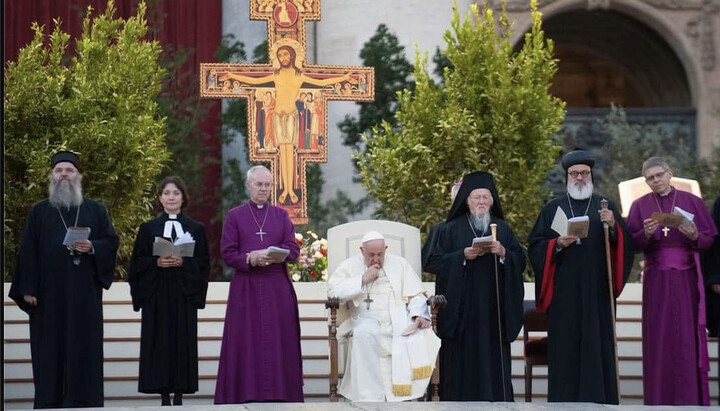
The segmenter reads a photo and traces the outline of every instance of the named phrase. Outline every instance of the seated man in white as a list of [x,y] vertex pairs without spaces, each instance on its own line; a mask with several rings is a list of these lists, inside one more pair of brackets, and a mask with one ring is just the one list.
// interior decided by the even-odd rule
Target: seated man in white
[[440,340],[431,329],[430,317],[422,283],[418,275],[404,258],[386,253],[385,238],[380,232],[370,231],[362,237],[361,254],[344,260],[331,276],[329,282],[329,295],[340,299],[341,307],[349,310],[349,316],[338,328],[338,339],[350,338],[344,376],[339,388],[339,393],[351,401],[402,401],[418,398],[425,394],[436,360],[440,345]]

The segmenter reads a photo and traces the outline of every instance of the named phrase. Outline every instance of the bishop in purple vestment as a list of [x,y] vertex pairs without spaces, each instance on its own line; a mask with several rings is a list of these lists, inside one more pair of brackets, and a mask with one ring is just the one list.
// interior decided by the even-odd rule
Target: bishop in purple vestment
[[[675,189],[670,183],[673,174],[667,163],[662,158],[652,157],[643,164],[643,174],[652,192],[636,200],[631,207],[627,223],[637,249],[644,253],[642,328],[644,402],[648,405],[709,405],[708,371],[709,367],[706,331],[705,294],[699,252],[710,247],[717,230],[702,199],[689,193]],[[686,221],[678,227],[663,227],[650,216],[655,212],[672,214],[676,207],[695,215],[692,221]]]
[[[225,220],[221,244],[221,254],[224,262],[235,270],[230,286],[215,395],[215,404],[255,402],[303,402],[303,379],[297,299],[286,268],[286,262],[295,260],[299,254],[299,247],[295,240],[293,226],[286,211],[270,204],[268,199],[273,188],[271,175],[267,167],[257,166],[249,169],[246,184],[250,192],[250,201],[231,210]],[[281,258],[272,258],[266,251],[270,245],[290,250],[289,255]]]

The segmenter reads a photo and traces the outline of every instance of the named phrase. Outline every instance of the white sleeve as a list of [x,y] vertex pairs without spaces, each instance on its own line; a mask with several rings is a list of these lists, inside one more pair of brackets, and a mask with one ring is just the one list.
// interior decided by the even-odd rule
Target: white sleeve
[[335,297],[339,298],[341,303],[344,303],[355,298],[363,293],[362,279],[362,275],[358,276],[351,276],[351,273],[346,269],[345,265],[341,265],[332,275],[328,283],[328,295],[331,297]]
[[408,305],[408,310],[410,318],[418,316],[425,318],[430,320],[430,315],[427,303],[427,299],[424,295],[420,294],[411,299]]

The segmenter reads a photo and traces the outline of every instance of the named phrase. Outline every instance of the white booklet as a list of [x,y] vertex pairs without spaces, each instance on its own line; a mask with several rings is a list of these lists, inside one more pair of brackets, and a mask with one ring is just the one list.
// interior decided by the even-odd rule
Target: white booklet
[[266,249],[267,255],[277,262],[282,262],[289,253],[290,251],[286,249],[280,247],[272,246],[271,246]]
[[569,219],[561,207],[558,207],[551,226],[552,229],[561,236],[575,236],[579,238],[586,238],[589,230],[589,217],[587,216],[574,217]]
[[70,226],[67,230],[62,244],[66,246],[72,246],[75,241],[88,240],[91,231],[91,227],[82,227]]
[[476,237],[473,239],[472,246],[474,248],[480,249],[483,252],[489,252],[492,245],[493,240],[493,236],[485,236],[483,237]]
[[694,218],[694,214],[691,213],[677,206],[675,206],[673,212],[673,214],[682,216],[685,220],[687,224],[689,224],[693,222]]
[[153,256],[170,256],[189,257],[193,257],[195,242],[193,236],[188,232],[186,232],[176,239],[174,243],[162,237],[155,237],[155,241],[153,245]]

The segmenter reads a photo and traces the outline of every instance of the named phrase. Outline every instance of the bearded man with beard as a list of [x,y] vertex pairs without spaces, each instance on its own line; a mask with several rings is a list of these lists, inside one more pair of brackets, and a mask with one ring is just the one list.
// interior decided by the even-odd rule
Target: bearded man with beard
[[[444,401],[513,401],[510,343],[515,340],[523,324],[523,308],[524,288],[522,274],[526,265],[525,253],[505,220],[493,176],[485,172],[473,172],[464,178],[447,219],[441,227],[424,269],[438,274],[436,294],[446,295],[448,305],[438,313],[438,334],[442,340],[440,355],[440,398]],[[472,247],[474,238],[492,235],[491,224],[497,224],[497,240],[492,242],[487,252]]]
[[[617,298],[624,286],[633,262],[632,239],[613,201],[605,211],[601,206],[602,197],[593,193],[592,168],[595,162],[585,151],[573,151],[563,156],[562,165],[566,172],[567,191],[544,206],[530,235],[528,253],[535,275],[537,309],[548,313],[548,402],[577,402],[618,403],[613,332],[603,223],[607,223],[609,227],[612,268],[613,298]],[[589,219],[589,232],[587,238],[560,235],[551,228],[559,207],[568,218],[588,215]]]
[[[21,309],[29,314],[31,352],[35,392],[34,408],[103,407],[103,334],[102,289],[108,289],[112,285],[119,241],[111,224],[106,208],[91,199],[83,197],[82,192],[79,156],[71,152],[61,151],[52,157],[48,198],[35,204],[30,211],[23,233],[17,267],[9,294]],[[69,227],[86,227],[90,229],[89,238],[76,241],[68,246],[62,244]]]

